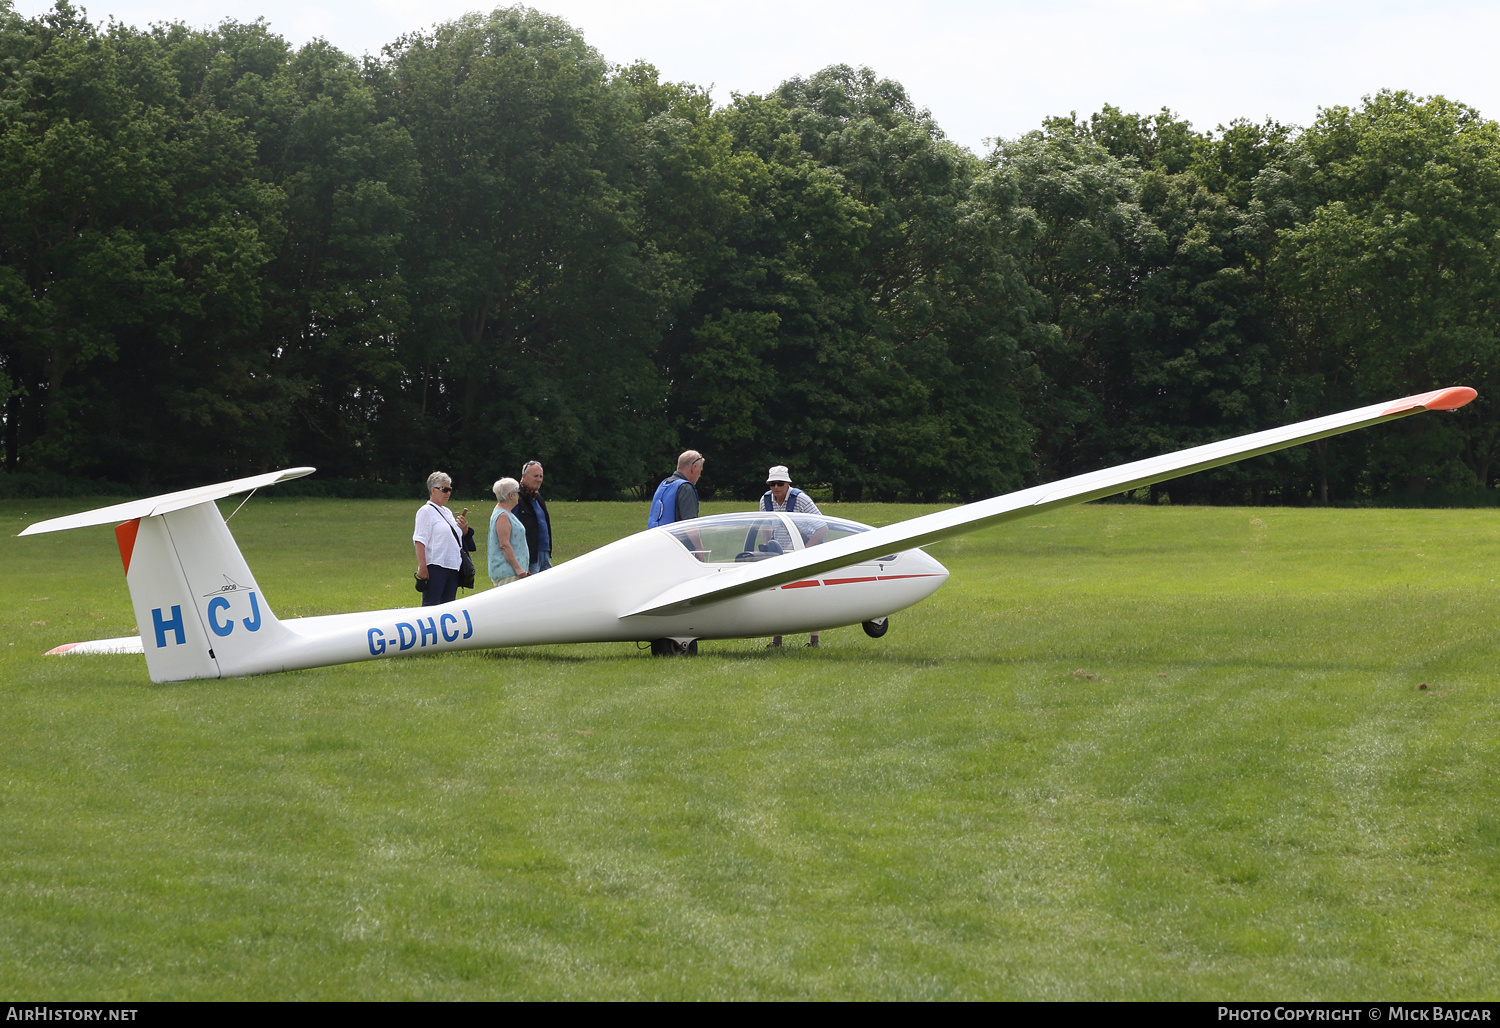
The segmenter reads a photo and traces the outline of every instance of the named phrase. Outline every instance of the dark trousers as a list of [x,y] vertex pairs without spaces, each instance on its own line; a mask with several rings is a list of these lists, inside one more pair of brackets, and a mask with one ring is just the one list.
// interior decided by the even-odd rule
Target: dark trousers
[[423,606],[437,605],[453,601],[456,597],[459,573],[457,569],[449,569],[433,564],[427,564],[429,583],[428,588],[423,594]]

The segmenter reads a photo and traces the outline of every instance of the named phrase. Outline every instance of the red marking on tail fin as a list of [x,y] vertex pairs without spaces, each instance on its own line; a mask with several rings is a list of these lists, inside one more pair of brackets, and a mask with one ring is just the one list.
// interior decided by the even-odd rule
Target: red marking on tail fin
[[118,525],[115,530],[124,568],[127,575],[130,567],[131,558],[139,527],[140,519],[135,519]]
[[1383,417],[1420,408],[1428,410],[1450,410],[1463,406],[1476,398],[1477,392],[1469,387],[1450,387],[1404,398],[1382,412]]
[[80,644],[78,643],[69,643],[57,646],[47,651],[44,655],[60,655],[65,654]]

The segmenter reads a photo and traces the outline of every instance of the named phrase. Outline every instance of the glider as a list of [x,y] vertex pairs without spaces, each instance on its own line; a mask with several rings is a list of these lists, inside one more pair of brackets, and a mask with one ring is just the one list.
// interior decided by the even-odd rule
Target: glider
[[214,500],[310,474],[314,468],[294,468],[107,507],[32,524],[21,536],[113,523],[141,636],[63,645],[51,653],[144,652],[151,679],[157,682],[249,675],[422,653],[550,643],[650,641],[656,654],[695,653],[698,639],[786,635],[860,623],[874,638],[884,634],[888,616],[931,595],[949,577],[946,569],[919,547],[948,537],[1160,482],[1303,443],[1432,410],[1456,410],[1476,397],[1473,388],[1450,387],[1084,474],[878,528],[827,516],[757,512],[716,515],[642,531],[508,586],[476,593],[445,605],[279,620],[246,564]]

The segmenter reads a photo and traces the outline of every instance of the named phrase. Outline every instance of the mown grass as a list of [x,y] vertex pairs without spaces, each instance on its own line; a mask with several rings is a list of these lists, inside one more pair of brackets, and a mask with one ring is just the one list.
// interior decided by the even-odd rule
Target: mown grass
[[[1271,510],[1086,506],[932,547],[954,578],[874,642],[856,628],[826,633],[822,649],[766,652],[762,640],[705,643],[699,659],[652,660],[628,644],[524,649],[390,661],[249,679],[151,685],[141,658],[41,658],[54,643],[135,632],[109,529],[15,540],[21,526],[88,503],[1,502],[0,657],[0,993],[31,998],[1491,998],[1500,992],[1500,816],[1494,615],[1500,596],[1500,535],[1493,511]],[[410,503],[254,499],[231,524],[281,617],[410,602]],[[638,505],[556,505],[563,557],[634,530]],[[845,506],[834,512],[881,524],[920,512],[919,507]]]

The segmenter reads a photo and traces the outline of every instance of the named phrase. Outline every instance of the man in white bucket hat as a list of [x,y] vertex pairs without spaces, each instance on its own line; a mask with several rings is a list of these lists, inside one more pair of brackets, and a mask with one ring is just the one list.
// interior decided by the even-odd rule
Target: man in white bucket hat
[[[784,464],[770,467],[767,482],[770,487],[761,499],[760,509],[764,511],[783,511],[788,513],[820,515],[820,509],[806,493],[791,486],[789,470]],[[810,525],[811,533],[804,531],[804,545],[809,546],[822,542],[827,530],[826,522]],[[809,646],[815,647],[819,646],[819,632],[813,632],[810,637]],[[769,647],[780,647],[783,643],[780,635],[774,637]]]

